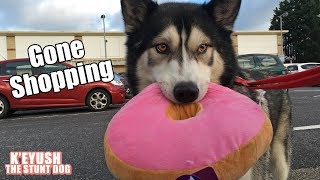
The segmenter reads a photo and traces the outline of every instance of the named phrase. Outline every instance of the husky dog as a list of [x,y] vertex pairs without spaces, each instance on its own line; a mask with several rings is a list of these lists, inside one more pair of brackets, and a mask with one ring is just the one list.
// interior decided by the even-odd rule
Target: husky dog
[[288,178],[290,167],[291,141],[291,114],[290,101],[285,91],[268,91],[259,99],[260,92],[256,90],[249,90],[244,87],[237,86],[234,82],[236,76],[248,79],[258,79],[264,77],[259,74],[247,73],[240,69],[237,63],[231,37],[233,26],[241,5],[241,0],[212,0],[205,4],[179,3],[166,3],[159,5],[151,0],[121,0],[122,12],[125,24],[125,31],[127,35],[127,69],[128,81],[134,94],[136,94],[151,83],[158,82],[163,93],[168,99],[176,103],[189,103],[201,100],[207,92],[209,82],[217,83],[235,90],[249,97],[256,102],[261,101],[263,108],[272,121],[274,136],[270,148],[246,174],[242,179],[275,179],[284,180]]

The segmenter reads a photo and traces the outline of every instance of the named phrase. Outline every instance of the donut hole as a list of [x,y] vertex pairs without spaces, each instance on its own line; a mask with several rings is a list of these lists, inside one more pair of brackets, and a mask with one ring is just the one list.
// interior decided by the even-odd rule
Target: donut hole
[[197,103],[194,103],[190,104],[170,104],[167,109],[166,114],[170,119],[175,120],[185,120],[196,116],[202,111],[202,107],[201,104]]

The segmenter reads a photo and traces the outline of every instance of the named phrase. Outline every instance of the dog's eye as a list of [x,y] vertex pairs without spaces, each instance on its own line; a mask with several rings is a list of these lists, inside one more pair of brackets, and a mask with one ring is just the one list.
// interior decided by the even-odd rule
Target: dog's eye
[[169,49],[167,45],[165,43],[161,43],[161,44],[156,45],[156,49],[158,53],[162,54],[166,54],[167,53]]
[[201,44],[198,48],[198,53],[201,54],[206,53],[207,49],[208,49],[208,45],[206,44]]

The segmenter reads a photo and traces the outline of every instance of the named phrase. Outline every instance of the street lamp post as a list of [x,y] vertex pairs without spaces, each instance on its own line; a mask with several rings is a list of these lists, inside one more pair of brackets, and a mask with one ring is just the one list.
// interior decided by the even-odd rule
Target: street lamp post
[[103,21],[104,36],[104,42],[105,56],[105,60],[107,60],[107,47],[106,46],[107,42],[106,38],[105,23],[105,17],[107,17],[103,14],[102,16],[101,14],[101,18]]
[[284,44],[283,41],[284,43],[283,36],[283,17],[287,17],[288,16],[288,12],[286,12],[284,13],[279,16],[280,20],[280,24],[281,38],[281,48],[283,57],[285,58],[285,54],[283,48]]

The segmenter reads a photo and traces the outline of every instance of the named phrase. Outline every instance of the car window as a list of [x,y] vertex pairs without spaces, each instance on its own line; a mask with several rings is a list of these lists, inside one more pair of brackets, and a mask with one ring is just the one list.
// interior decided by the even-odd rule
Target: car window
[[298,66],[296,65],[291,65],[287,67],[288,71],[297,71],[298,70]]
[[11,76],[16,75],[21,75],[26,74],[33,75],[32,71],[32,67],[30,63],[30,61],[21,61],[17,62],[9,62],[5,64],[3,75],[7,75]]
[[47,74],[58,71],[64,70],[68,68],[66,65],[60,63],[56,63],[58,64],[48,65],[48,64],[43,67],[43,73],[47,73]]
[[121,79],[120,75],[116,73],[114,73],[114,80],[120,81]]
[[253,56],[241,56],[239,57],[238,58],[238,63],[240,67],[246,69],[250,69],[255,67],[255,64]]
[[302,65],[301,68],[304,69],[310,69],[314,68],[318,66],[317,64],[304,64],[306,65]]
[[264,67],[277,66],[278,64],[277,60],[273,57],[271,56],[260,56],[262,55],[258,56],[257,57],[259,64],[260,65]]

